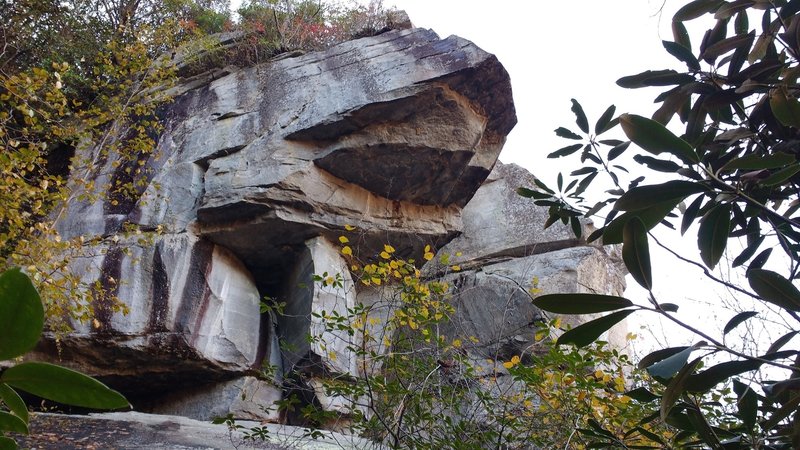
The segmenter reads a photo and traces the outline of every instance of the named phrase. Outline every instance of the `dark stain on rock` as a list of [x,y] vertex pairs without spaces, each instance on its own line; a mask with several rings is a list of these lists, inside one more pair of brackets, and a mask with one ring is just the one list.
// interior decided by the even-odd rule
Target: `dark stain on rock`
[[149,318],[147,334],[163,332],[167,332],[166,323],[166,316],[168,313],[169,291],[169,281],[168,277],[161,253],[162,243],[156,246],[153,258],[153,264],[151,292],[152,305]]
[[113,305],[119,292],[120,277],[122,272],[122,263],[125,255],[120,247],[115,246],[108,249],[101,266],[101,272],[99,280],[99,285],[94,289],[92,302],[97,328],[96,332],[99,334],[108,334],[112,332],[111,323],[111,318],[113,314]]
[[210,294],[206,281],[206,277],[210,271],[214,245],[206,241],[201,240],[194,246],[189,264],[185,286],[181,297],[182,301],[177,311],[174,330],[186,333],[197,333],[197,328],[190,330],[190,325],[196,327],[202,319],[202,315],[205,310]]

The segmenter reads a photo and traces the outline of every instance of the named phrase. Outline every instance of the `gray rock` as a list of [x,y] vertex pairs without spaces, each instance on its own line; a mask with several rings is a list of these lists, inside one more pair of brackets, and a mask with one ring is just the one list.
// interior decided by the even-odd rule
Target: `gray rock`
[[[341,257],[337,247],[321,237],[308,241],[304,252],[288,280],[285,296],[286,304],[284,312],[279,316],[277,324],[282,351],[285,374],[292,370],[305,370],[317,375],[329,373],[351,374],[356,371],[356,358],[348,348],[351,340],[347,332],[326,326],[331,323],[322,318],[338,315],[346,318],[349,309],[355,306],[356,290],[347,265]],[[315,281],[315,276],[321,277],[324,281]],[[296,367],[298,363],[304,365],[300,369]],[[309,342],[309,335],[315,340]]]
[[[333,242],[348,224],[359,227],[355,256],[370,258],[389,241],[404,255],[419,254],[425,244],[443,244],[456,235],[461,226],[460,211],[492,169],[507,134],[516,123],[508,75],[495,57],[457,36],[441,40],[433,31],[411,28],[406,16],[390,17],[392,31],[338,45],[326,51],[288,55],[244,70],[230,67],[193,75],[170,91],[176,99],[158,110],[164,128],[158,133],[156,151],[123,164],[101,144],[83,143],[76,153],[81,163],[72,175],[72,195],[55,218],[62,237],[101,236],[108,242],[87,250],[95,255],[74,265],[88,283],[98,282],[103,291],[118,296],[131,311],[128,315],[114,313],[99,290],[95,298],[96,323],[78,325],[78,332],[63,341],[62,354],[72,365],[126,387],[129,379],[155,379],[160,387],[177,380],[216,384],[258,370],[265,358],[287,373],[308,353],[321,358],[329,370],[352,374],[355,361],[341,346],[328,348],[303,344],[306,333],[319,331],[319,321],[307,318],[310,313],[339,307],[337,295],[307,280],[314,273],[348,274]],[[130,180],[137,187],[131,196],[105,195],[99,201],[87,200],[77,180],[93,180],[97,187]],[[289,300],[288,309],[304,311],[294,319],[275,320],[259,314],[259,298],[283,296]],[[125,226],[160,232],[152,242],[111,241]],[[188,75],[195,48],[172,56]],[[287,344],[279,360],[273,325]],[[58,353],[52,341],[43,345],[39,356]],[[241,36],[219,36],[221,46],[233,45]],[[123,136],[126,123],[117,123],[108,136]],[[352,305],[356,294],[354,288],[342,298],[344,307]],[[179,398],[193,398],[188,386],[175,389]],[[297,289],[300,280],[308,282],[309,292]]]
[[[451,321],[445,325],[443,333],[449,336],[460,337],[465,347],[478,365],[487,359],[506,361],[515,355],[523,355],[535,352],[534,339],[538,322],[551,318],[530,303],[535,297],[542,294],[571,292],[621,295],[624,290],[624,277],[611,257],[602,249],[589,246],[583,246],[523,257],[447,275],[442,279],[452,285],[454,314]],[[624,332],[617,330],[609,338],[617,344],[624,344]],[[578,325],[585,317],[574,318],[567,315],[563,321],[564,325]],[[478,343],[473,343],[472,337],[476,338]]]
[[[544,225],[548,217],[547,209],[534,204],[532,199],[522,197],[515,192],[520,187],[534,188],[535,177],[525,169],[515,164],[505,164],[498,162],[489,176],[464,209],[462,213],[463,226],[461,234],[439,250],[437,257],[425,267],[427,274],[440,273],[447,268],[438,263],[442,255],[448,255],[451,263],[460,265],[464,269],[478,267],[498,261],[537,254],[580,245],[582,240],[576,238],[570,227],[558,221],[545,230]],[[584,224],[583,236],[589,234]]]
[[[227,249],[187,234],[124,239],[96,249],[94,259],[79,259],[84,279],[87,283],[105,287],[95,295],[93,303],[95,319],[88,323],[75,323],[75,332],[63,338],[59,353],[53,341],[43,340],[35,357],[43,358],[48,354],[60,354],[67,364],[94,375],[104,377],[112,381],[133,377],[139,379],[137,390],[145,391],[166,385],[171,387],[176,380],[185,379],[210,381],[227,373],[247,372],[259,367],[269,348],[269,334],[262,331],[262,320],[259,313],[260,296],[250,275],[239,260]],[[129,309],[128,315],[112,309],[112,297],[118,297]]]
[[282,399],[282,390],[270,382],[251,377],[244,377],[233,380],[201,385],[159,397],[156,403],[152,405],[142,405],[141,408],[157,414],[175,415],[203,421],[211,421],[216,418],[231,416],[242,419],[276,422],[280,421],[280,414],[277,403]]
[[[52,359],[60,354],[66,364],[99,376],[132,396],[141,408],[202,419],[225,415],[271,421],[301,422],[301,418],[266,408],[289,395],[300,393],[304,403],[342,414],[341,427],[363,400],[331,395],[322,388],[327,377],[345,380],[381,369],[369,361],[358,359],[353,346],[364,336],[326,325],[324,317],[348,316],[359,303],[371,309],[365,331],[381,337],[393,304],[391,290],[354,283],[337,239],[347,228],[354,260],[375,261],[386,243],[395,247],[399,257],[420,259],[426,244],[439,249],[465,270],[452,274],[450,264],[427,264],[425,274],[448,281],[454,288],[455,317],[445,334],[483,342],[482,346],[464,347],[475,361],[499,360],[528,351],[541,313],[530,304],[533,279],[544,292],[578,292],[621,293],[624,285],[615,260],[602,249],[584,246],[560,223],[542,232],[547,212],[515,193],[517,187],[533,185],[533,175],[514,165],[495,164],[507,134],[516,122],[509,77],[495,57],[459,37],[440,39],[432,31],[411,28],[407,16],[398,14],[387,23],[393,31],[341,44],[322,52],[288,54],[256,66],[192,72],[190,51],[175,55],[188,78],[170,90],[176,101],[158,108],[163,123],[155,152],[124,163],[100,144],[82,143],[77,158],[97,164],[72,173],[72,195],[55,217],[62,237],[99,236],[104,243],[86,247],[90,257],[76,260],[72,267],[95,286],[95,322],[81,325],[57,347],[52,339],[44,342],[35,357]],[[100,186],[129,181],[136,187],[132,196],[104,195],[101,201],[85,200],[78,179]],[[143,421],[141,433],[162,429],[196,430],[188,421],[132,416]],[[261,298],[284,304],[283,314],[261,313]],[[126,316],[111,309],[110,295],[120,298],[131,311]],[[175,440],[175,448],[196,448],[203,440]],[[120,233],[129,227],[145,232],[146,239]],[[222,36],[219,45],[235,45],[240,36]],[[110,136],[123,136],[126,124],[117,123]],[[275,369],[271,380],[260,372],[267,364]],[[380,338],[367,350],[386,351]]]
[[309,429],[246,421],[236,422],[247,430],[254,427],[263,429],[265,439],[246,439],[243,430],[232,430],[225,424],[216,425],[183,417],[126,412],[85,415],[42,414],[32,414],[30,435],[16,438],[22,447],[47,450],[75,450],[87,448],[87,444],[99,445],[93,448],[109,448],[129,450],[221,450],[234,448],[240,450],[266,449],[271,450],[344,450],[378,449],[383,448],[368,440],[348,435],[325,431],[317,432],[317,438],[308,436]]

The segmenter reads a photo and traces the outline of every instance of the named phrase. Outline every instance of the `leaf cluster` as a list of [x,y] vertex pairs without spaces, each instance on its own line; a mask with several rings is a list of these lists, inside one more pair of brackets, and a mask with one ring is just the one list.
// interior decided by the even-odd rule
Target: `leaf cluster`
[[[17,449],[17,443],[8,433],[28,433],[29,413],[26,405],[16,390],[21,390],[42,398],[64,404],[96,409],[117,409],[129,407],[127,400],[120,394],[92,378],[78,372],[48,363],[36,362],[23,362],[0,370],[0,449]],[[44,324],[44,311],[38,293],[28,277],[16,268],[0,273],[0,361],[12,360],[21,356],[33,348],[39,340]]]
[[[566,332],[558,343],[585,346],[632,313],[645,311],[660,314],[700,338],[694,346],[660,350],[645,357],[639,364],[663,385],[663,392],[645,396],[646,402],[659,402],[659,418],[678,430],[673,443],[701,448],[796,448],[800,443],[800,418],[796,412],[799,397],[788,386],[794,386],[797,351],[783,349],[797,333],[800,293],[795,284],[800,275],[800,163],[797,149],[800,142],[800,92],[798,88],[800,45],[800,1],[720,0],[696,0],[685,3],[672,18],[673,40],[663,42],[664,48],[683,68],[651,70],[618,79],[618,86],[631,89],[654,87],[665,89],[655,100],[660,105],[650,118],[634,114],[615,115],[615,107],[608,108],[592,129],[580,103],[572,101],[578,132],[560,126],[555,133],[574,142],[548,156],[557,158],[579,153],[583,167],[571,173],[571,181],[558,174],[558,192],[539,182],[536,189],[522,188],[518,192],[551,209],[548,225],[559,219],[566,223],[601,214],[603,225],[586,238],[608,244],[622,244],[622,260],[635,281],[649,292],[647,305],[637,305],[627,299],[589,294],[543,295],[533,302],[546,311],[571,314],[591,312],[609,313]],[[696,234],[698,262],[682,255],[680,260],[702,268],[708,278],[741,295],[751,297],[776,310],[791,324],[789,333],[773,341],[765,353],[748,353],[727,345],[723,337],[744,323],[760,319],[757,311],[742,311],[728,322],[717,339],[707,325],[696,327],[674,317],[678,305],[656,298],[650,257],[651,231],[658,226],[679,230],[682,235]],[[790,370],[788,378],[778,381],[753,383],[754,373],[766,367]],[[694,47],[684,22],[704,18],[713,24]],[[594,204],[584,198],[601,173],[613,185]],[[747,286],[724,280],[713,271],[724,265],[726,271],[739,271]],[[614,128],[620,128],[626,140],[600,138]],[[735,395],[728,406],[717,393],[732,388]],[[727,258],[734,240],[744,242],[743,248]],[[702,371],[705,362],[718,361],[726,360]],[[630,174],[643,174],[625,183]],[[658,181],[646,184],[647,176]]]

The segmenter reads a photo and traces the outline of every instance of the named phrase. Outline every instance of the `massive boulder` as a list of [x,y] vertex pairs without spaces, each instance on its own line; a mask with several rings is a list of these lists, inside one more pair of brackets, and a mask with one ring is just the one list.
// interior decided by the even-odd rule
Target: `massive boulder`
[[[280,397],[285,377],[299,365],[321,358],[331,372],[353,372],[353,362],[344,349],[322,349],[305,341],[307,333],[321,326],[310,318],[312,313],[351,306],[357,296],[354,288],[341,300],[314,281],[314,274],[347,274],[347,266],[332,243],[348,224],[359,227],[356,255],[373,255],[388,241],[403,255],[419,254],[426,244],[443,245],[461,231],[461,211],[491,171],[515,119],[509,76],[495,57],[455,35],[444,40],[428,29],[404,29],[343,43],[323,52],[290,55],[251,67],[216,69],[171,88],[175,100],[158,110],[162,125],[155,152],[129,162],[104,153],[103,142],[78,149],[78,159],[99,163],[97,170],[72,174],[76,178],[88,176],[96,187],[130,180],[137,189],[134,196],[105,195],[102,202],[84,200],[79,183],[57,225],[62,237],[100,236],[104,242],[92,246],[75,266],[86,282],[102,286],[94,300],[96,322],[76,325],[78,330],[58,344],[65,363],[102,377],[154,411],[180,412],[199,417],[203,397],[216,399],[214,412],[237,411],[252,417],[252,411],[237,405],[229,390],[253,383],[234,379],[269,374],[261,395]],[[260,314],[263,297],[285,300],[290,315]],[[121,299],[131,310],[126,316],[110,308],[110,297]],[[39,356],[58,353],[53,342],[42,344]],[[131,180],[131,163],[145,168]],[[133,228],[144,232],[147,238],[123,233]]]
[[[517,187],[534,183],[531,175],[519,167],[496,163],[506,137],[516,121],[508,74],[496,58],[457,36],[441,39],[430,30],[410,28],[346,42],[323,52],[286,55],[253,67],[215,69],[183,81],[169,91],[176,97],[157,112],[162,123],[156,150],[130,162],[105,153],[104,142],[78,148],[78,159],[98,162],[96,170],[72,174],[75,191],[56,224],[63,237],[98,236],[101,243],[87,245],[87,257],[76,260],[73,269],[96,288],[93,306],[97,319],[61,340],[42,342],[35,357],[51,359],[59,354],[64,363],[98,376],[130,396],[136,408],[203,419],[226,415],[272,421],[295,419],[279,415],[269,404],[299,392],[304,402],[345,415],[357,408],[355,399],[325,395],[321,378],[356,376],[369,369],[357,365],[345,331],[325,327],[325,316],[346,314],[359,304],[380,305],[380,291],[353,280],[336,239],[350,227],[353,258],[374,259],[389,242],[401,257],[420,259],[427,245],[459,256],[461,273],[436,259],[422,270],[428,277],[446,280],[454,287],[455,332],[491,341],[493,356],[531,343],[531,323],[543,315],[529,303],[535,278],[544,290],[621,292],[621,275],[604,249],[587,246],[560,224],[543,233],[544,211],[514,193]],[[127,179],[136,187],[134,196],[105,195],[100,202],[84,200],[81,185],[110,186]],[[126,303],[130,314],[114,311],[112,298]],[[132,164],[144,170],[132,178]]]

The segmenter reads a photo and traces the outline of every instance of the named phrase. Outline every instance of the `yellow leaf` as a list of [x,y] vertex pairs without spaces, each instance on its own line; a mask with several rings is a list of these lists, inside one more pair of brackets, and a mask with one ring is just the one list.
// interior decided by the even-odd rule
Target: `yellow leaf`
[[350,231],[354,231],[356,228],[357,227],[347,224],[343,227],[345,227],[345,230]]
[[381,252],[380,255],[383,259],[389,259],[391,258],[390,254],[385,251],[383,252]]
[[349,242],[349,239],[345,236],[339,236],[339,238],[338,238],[340,243],[345,244]]
[[348,246],[346,246],[341,249],[341,253],[345,255],[352,256],[352,249]]
[[431,247],[430,245],[426,245],[424,250],[425,252],[426,253],[427,253],[431,251]]
[[432,260],[433,259],[435,255],[432,253],[428,251],[426,251],[426,252],[424,255],[424,259],[428,261]]
[[393,253],[395,252],[395,248],[390,245],[386,244],[385,243],[384,248],[385,252],[389,253]]
[[520,363],[520,358],[518,355],[514,355],[511,360],[503,363],[503,366],[508,369],[510,369],[514,367]]
[[381,279],[377,277],[372,277],[371,280],[373,284],[377,285],[381,285]]
[[453,265],[452,267],[451,265],[451,270],[455,271],[456,272],[461,271],[461,267],[458,265]]
[[460,339],[456,339],[452,341],[452,346],[456,348],[460,348],[462,345],[462,343]]

